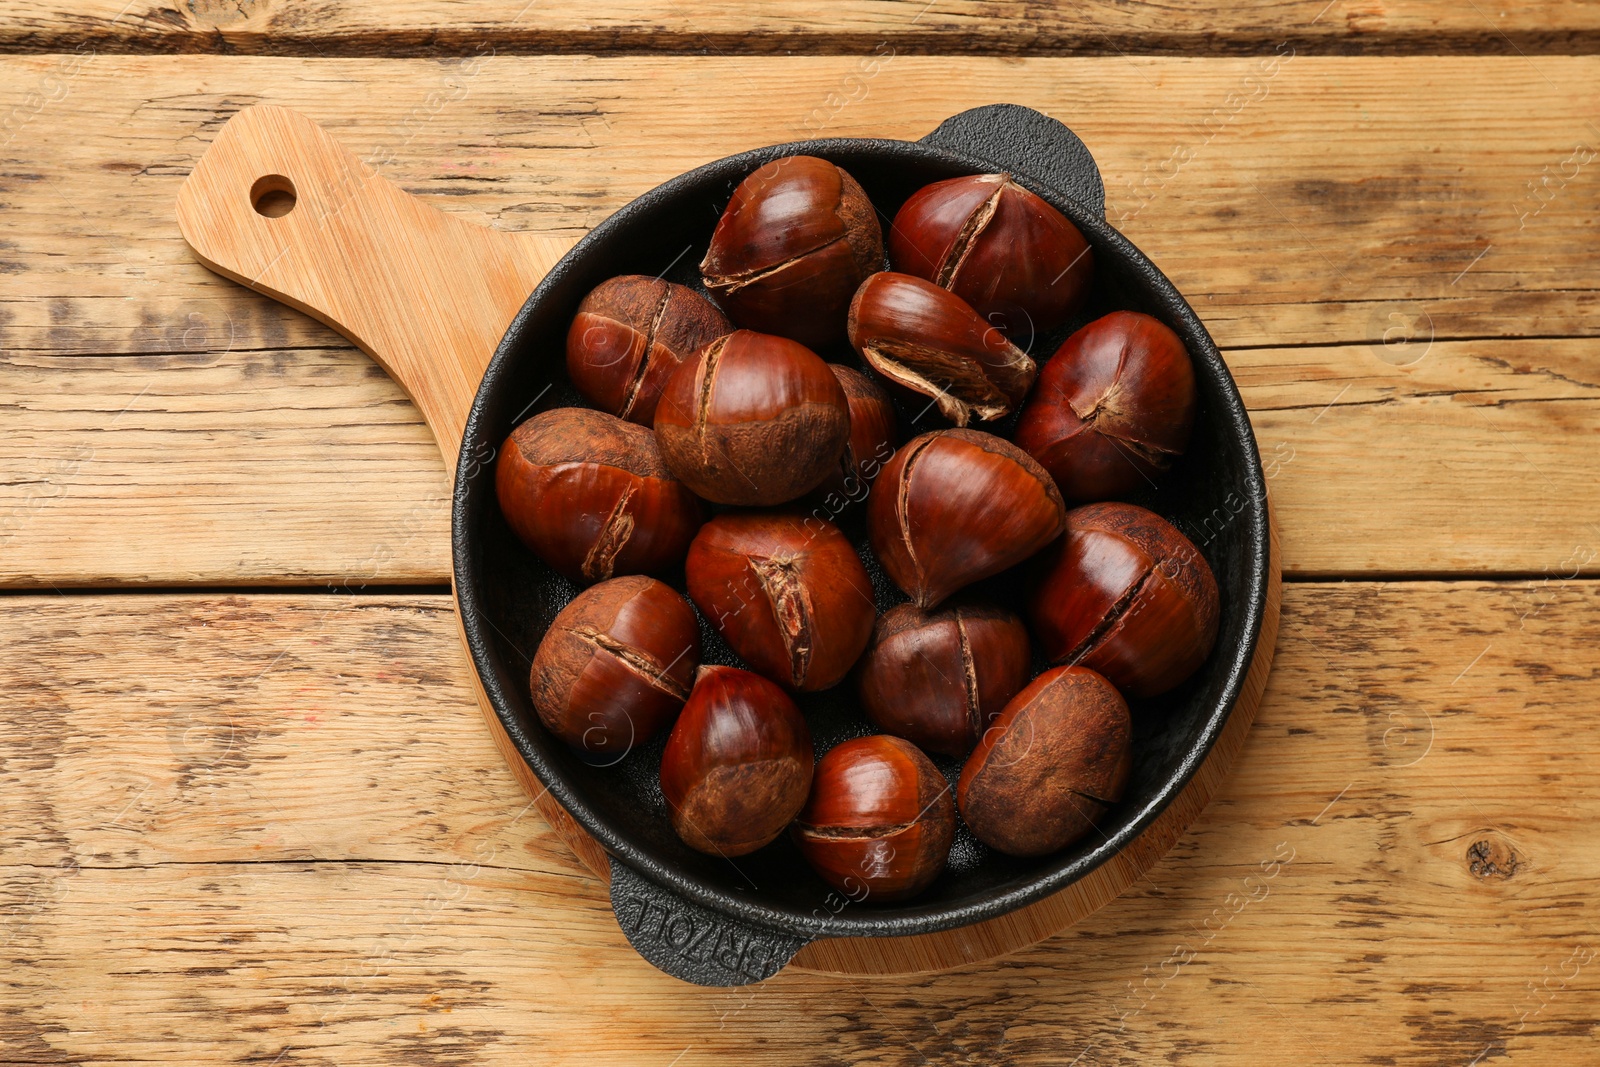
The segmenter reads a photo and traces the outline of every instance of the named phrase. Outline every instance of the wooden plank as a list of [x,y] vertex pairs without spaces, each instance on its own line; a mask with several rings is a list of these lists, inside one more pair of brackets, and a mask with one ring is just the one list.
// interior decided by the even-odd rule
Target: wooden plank
[[193,0],[181,6],[117,0],[24,0],[10,4],[0,27],[0,47],[60,51],[83,45],[110,51],[370,55],[448,55],[464,49],[492,47],[501,52],[707,50],[731,54],[869,50],[881,42],[903,51],[1035,54],[1161,51],[1224,54],[1271,47],[1280,42],[1341,52],[1482,51],[1505,53],[1592,49],[1600,34],[1600,13],[1584,0],[1538,0],[1505,6],[1441,5],[1423,0],[1269,0],[1239,7],[1184,0],[1156,5],[1132,5],[1102,0],[1063,5],[1026,4],[1015,0],[848,0],[832,3],[790,3],[702,0],[689,8],[653,0],[622,0],[599,8],[570,5],[492,3],[488,0],[392,0],[386,4],[310,6],[283,0]]
[[692,58],[476,57],[464,62],[82,56],[5,58],[0,65],[0,197],[9,207],[1,252],[0,343],[8,351],[103,354],[331,345],[332,332],[200,269],[179,238],[173,215],[177,188],[222,123],[241,106],[265,100],[301,109],[399,184],[484,224],[575,238],[643,191],[695,165],[741,149],[815,134],[919,138],[951,113],[999,99],[1031,105],[1069,122],[1085,139],[1105,173],[1110,217],[1177,282],[1225,348],[1380,341],[1410,330],[1439,339],[1600,333],[1600,273],[1589,232],[1600,205],[1600,58],[1406,58],[1383,63],[1286,55],[1268,60],[883,58]]
[[[448,481],[427,429],[401,391],[361,354],[349,349],[278,349],[189,355],[122,357],[13,355],[0,360],[0,394],[9,397],[0,457],[0,582],[23,586],[105,585],[126,582],[358,586],[449,582]],[[1241,350],[1227,354],[1252,413],[1283,538],[1286,573],[1296,576],[1600,573],[1600,545],[1590,440],[1600,412],[1595,341],[1434,342],[1414,365],[1394,367],[1381,346]]]
[[1145,883],[1079,928],[997,965],[913,980],[856,981],[790,972],[753,990],[697,991],[659,975],[631,955],[598,893],[532,812],[479,725],[445,597],[210,596],[4,597],[0,609],[14,652],[0,664],[0,902],[8,980],[0,988],[0,1030],[10,1062],[167,1063],[182,1059],[321,1064],[511,1062],[665,1063],[928,1062],[1245,1064],[1263,1062],[1458,1064],[1507,1058],[1559,1065],[1590,1061],[1600,988],[1592,886],[1600,868],[1591,840],[1600,801],[1571,785],[1600,754],[1588,723],[1600,584],[1578,581],[1531,592],[1517,583],[1292,584],[1276,667],[1255,729],[1228,788]]

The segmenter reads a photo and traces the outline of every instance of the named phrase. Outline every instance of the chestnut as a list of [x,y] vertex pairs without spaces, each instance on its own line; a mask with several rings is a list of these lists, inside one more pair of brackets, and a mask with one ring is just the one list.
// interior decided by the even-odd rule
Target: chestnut
[[718,504],[764,506],[789,501],[816,487],[836,469],[850,434],[850,413],[845,392],[828,365],[803,345],[781,337],[741,329],[707,345],[695,359],[682,365],[669,379],[655,413],[655,432],[666,465],[695,493]]
[[969,754],[990,722],[1028,681],[1031,663],[1028,636],[1020,617],[992,604],[966,603],[927,613],[911,604],[897,605],[879,617],[868,649],[858,663],[855,680],[864,716],[879,730],[907,739],[926,750],[962,759]]
[[1054,852],[1080,838],[1122,797],[1131,768],[1131,721],[1127,705],[1113,686],[1101,675],[1083,667],[1058,667],[1041,674],[1009,703],[965,763],[957,785],[957,801],[964,820],[979,840],[998,851],[1013,856],[1039,856]]
[[530,676],[532,703],[546,727],[586,757],[612,763],[665,728],[686,701],[700,654],[698,621],[688,601],[665,583],[645,576],[626,576],[603,582],[582,592],[556,615],[535,653]]
[[872,483],[893,454],[898,440],[897,417],[893,403],[885,392],[872,378],[858,370],[837,364],[828,364],[844,391],[850,415],[850,434],[837,468],[815,491],[831,514],[836,514],[849,503],[863,499]]
[[1048,469],[1066,499],[1083,502],[1110,499],[1139,489],[1165,470],[1187,448],[1195,416],[1195,378],[1190,358],[1180,338],[1160,321],[1139,312],[1118,311],[1094,321],[1069,337],[1046,363],[1033,396],[1024,406],[1013,440]]
[[752,172],[737,186],[713,233],[700,269],[705,284],[740,327],[786,336],[814,348],[836,343],[843,338],[846,307],[861,280],[884,265],[882,234],[873,205],[855,179],[833,163],[809,155],[777,159]]
[[922,188],[903,204],[892,223],[888,242],[892,269],[926,279],[959,295],[984,319],[1018,337],[1046,333],[1065,322],[1085,295],[1093,273],[1093,253],[1081,233],[1062,213],[1003,173],[952,178]]
[[933,399],[944,417],[962,427],[974,416],[985,421],[1001,418],[1022,402],[1037,373],[1036,363],[954,294],[920,278],[904,273],[882,272],[871,275],[857,291],[850,306],[847,327],[850,342],[874,370],[903,387]]
[[968,429],[951,429],[920,435],[903,446],[890,461],[868,496],[867,525],[872,547],[888,576],[922,608],[932,608],[962,587],[1020,563],[1056,539],[1065,527],[1065,504],[1049,475],[1030,456],[1000,437]]
[[1045,558],[1027,608],[1036,636],[1049,662],[1081,665],[1102,673],[1129,697],[1150,697],[1173,689],[1195,671],[1210,653],[1219,628],[1219,590],[1210,568],[1192,542],[1159,515],[1126,503],[1097,503],[1074,508],[1066,517],[1066,535]]
[[588,584],[618,575],[656,571],[678,563],[703,519],[703,506],[667,467],[650,430],[599,411],[580,408],[558,408],[538,414],[519,425],[503,444],[496,463],[495,484],[501,510],[516,535],[555,570],[576,581]]
[[881,735],[850,739],[836,745],[818,761],[809,798],[793,826],[792,837],[805,859],[824,880],[855,901],[891,902],[912,897],[926,888],[945,867],[954,833],[954,806],[948,783],[926,755],[904,739]]
[[625,275],[606,280],[582,300],[566,337],[566,364],[569,377],[578,391],[603,411],[645,426],[651,426],[659,397],[671,373],[708,343],[734,329],[722,313],[703,296],[682,285],[640,275]]
[[742,855],[764,846],[777,837],[804,805],[812,779],[814,757],[811,736],[802,714],[791,699],[773,683],[750,672],[731,667],[706,665],[698,670],[691,694],[668,738],[660,765],[660,783],[674,830],[685,843],[699,851],[729,857]]
[[685,566],[688,595],[734,650],[751,668],[793,690],[810,691],[825,689],[840,681],[859,657],[871,636],[875,612],[872,585],[858,554],[837,526],[824,520],[792,514],[723,513],[704,525],[690,546]]

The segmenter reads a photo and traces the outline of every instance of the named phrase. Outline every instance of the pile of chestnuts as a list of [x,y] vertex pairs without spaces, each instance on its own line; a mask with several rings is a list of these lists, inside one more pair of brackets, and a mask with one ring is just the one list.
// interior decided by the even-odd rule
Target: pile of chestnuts
[[[1094,280],[1093,249],[1067,217],[1006,174],[961,176],[922,187],[897,209],[885,240],[877,208],[851,174],[830,161],[801,155],[768,162],[734,188],[699,267],[703,290],[640,275],[610,278],[581,300],[565,342],[568,378],[590,406],[547,409],[517,426],[497,455],[495,488],[507,525],[544,563],[582,588],[549,624],[531,664],[530,699],[544,725],[588,761],[605,765],[663,735],[658,781],[672,829],[693,850],[734,858],[788,837],[821,879],[862,901],[904,901],[943,873],[960,820],[988,848],[1013,856],[1045,856],[1078,841],[1124,796],[1132,766],[1130,699],[1152,698],[1184,683],[1209,656],[1219,628],[1218,585],[1197,547],[1165,519],[1124,499],[1162,476],[1190,442],[1197,390],[1189,353],[1174,331],[1146,314],[1115,310],[1073,331],[1041,366],[1026,348],[1086,316]],[[803,702],[835,686],[852,695],[864,733],[816,753]],[[740,665],[702,662],[702,634],[718,636]],[[932,429],[900,441],[904,422]]]

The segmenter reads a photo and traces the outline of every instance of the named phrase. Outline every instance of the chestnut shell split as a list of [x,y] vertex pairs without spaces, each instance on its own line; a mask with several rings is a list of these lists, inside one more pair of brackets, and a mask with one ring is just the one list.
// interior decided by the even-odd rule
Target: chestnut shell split
[[1150,697],[1169,691],[1190,676],[1207,658],[1216,640],[1220,617],[1218,588],[1212,571],[1194,544],[1166,520],[1143,508],[1123,503],[1096,503],[1077,508],[1067,513],[1067,533],[1045,558],[1027,609],[1037,639],[1050,662],[1081,665],[1102,673],[1129,697]]
[[680,562],[704,515],[701,503],[668,469],[650,430],[599,411],[571,407],[542,412],[519,425],[502,445],[496,462],[495,487],[503,515],[519,539],[556,570],[575,581],[590,583],[621,575],[659,571]]

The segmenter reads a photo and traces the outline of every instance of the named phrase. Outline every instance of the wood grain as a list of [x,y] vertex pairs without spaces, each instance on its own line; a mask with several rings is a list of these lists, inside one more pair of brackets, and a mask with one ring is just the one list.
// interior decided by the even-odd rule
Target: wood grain
[[476,1063],[537,1057],[551,1063],[989,1063],[1350,1063],[1589,1062],[1600,982],[1592,887],[1600,862],[1590,844],[1596,799],[1571,785],[1600,754],[1584,716],[1595,680],[1587,634],[1600,622],[1600,583],[1577,581],[1531,590],[1519,582],[1289,585],[1278,662],[1240,764],[1221,795],[1144,883],[1081,927],[1003,962],[935,977],[865,981],[788,972],[755,990],[696,990],[661,976],[633,957],[599,893],[532,811],[476,719],[446,597],[192,596],[4,597],[0,609],[14,652],[0,667],[0,829],[0,931],[9,970],[0,994],[0,1033],[12,1062]]
[[1133,5],[1104,0],[1059,5],[1007,0],[847,0],[833,3],[714,0],[687,7],[654,0],[619,0],[603,7],[480,0],[393,0],[384,4],[312,5],[284,0],[190,0],[181,6],[117,0],[17,0],[0,23],[0,47],[58,51],[85,44],[111,51],[372,55],[440,55],[488,45],[502,51],[714,51],[733,54],[868,50],[883,41],[905,50],[947,53],[1070,53],[1167,52],[1227,54],[1271,47],[1280,41],[1330,51],[1372,53],[1463,51],[1505,53],[1587,50],[1600,38],[1600,14],[1584,0],[1533,0],[1512,5],[1446,5],[1420,0],[1265,0],[1236,8],[1189,0]]
[[[426,428],[403,394],[368,358],[350,349],[278,349],[132,357],[9,355],[0,358],[7,431],[0,439],[0,581],[16,586],[101,585],[120,582],[322,585],[337,590],[375,584],[448,584],[448,479]],[[1226,353],[1250,407],[1292,576],[1600,573],[1591,437],[1600,413],[1596,341],[1435,342],[1416,365],[1395,368],[1368,346],[1249,350]]]
[[494,227],[575,239],[631,199],[684,170],[738,150],[817,134],[919,138],[956,111],[1002,99],[1060,117],[1083,136],[1105,174],[1110,217],[1176,281],[1224,348],[1399,341],[1407,330],[1436,339],[1600,334],[1600,262],[1592,255],[1588,229],[1600,207],[1600,58],[1414,58],[1373,65],[1347,58],[1002,60],[893,57],[619,59],[475,57],[463,62],[127,57],[97,55],[0,59],[0,197],[8,204],[0,342],[9,351],[98,354],[331,345],[336,334],[199,270],[172,222],[178,187],[229,115],[262,100],[300,109],[399,186]]

